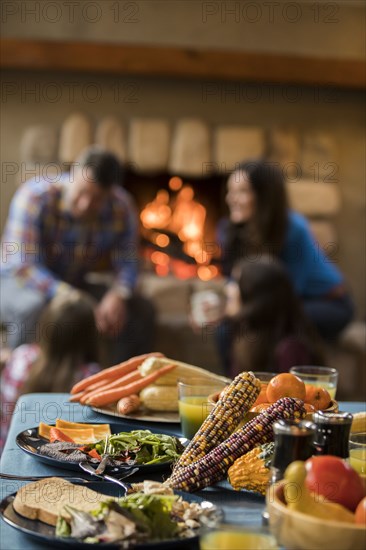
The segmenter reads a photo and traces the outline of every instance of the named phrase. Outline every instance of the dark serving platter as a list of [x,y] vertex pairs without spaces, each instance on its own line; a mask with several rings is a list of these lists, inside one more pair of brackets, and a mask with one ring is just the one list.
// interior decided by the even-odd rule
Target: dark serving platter
[[[20,432],[16,437],[16,443],[20,449],[33,457],[46,464],[59,468],[80,472],[79,461],[74,462],[64,461],[56,458],[41,454],[39,448],[50,441],[38,435],[38,427],[33,427]],[[169,470],[173,462],[172,460],[155,464],[137,464],[132,466],[138,468],[140,472],[148,474],[157,471]],[[126,467],[131,467],[131,464],[127,464],[115,467],[107,467],[106,472],[113,474],[117,474],[124,471]],[[111,433],[127,432],[126,428],[118,424],[110,423]],[[186,446],[190,440],[177,436],[173,436],[178,438],[182,445]],[[152,433],[170,435],[158,430],[150,430]]]
[[[74,538],[66,538],[56,537],[55,532],[55,527],[44,523],[38,520],[32,520],[20,515],[14,510],[13,503],[16,493],[14,493],[4,498],[0,504],[0,515],[5,523],[9,525],[13,528],[35,539],[51,548],[55,547],[74,548],[89,550],[92,548],[101,548],[111,550],[121,549],[121,545],[117,543],[106,543],[94,544],[86,543]],[[197,542],[200,535],[208,529],[202,526],[192,537],[184,538],[177,538],[135,545],[132,548],[140,550],[153,550],[173,548],[183,546],[192,548],[194,543]],[[189,502],[195,502],[207,509],[212,511],[212,525],[210,525],[210,529],[221,522],[223,518],[222,510],[203,498],[192,494],[176,491],[176,493]],[[100,491],[100,487],[96,484],[95,489],[91,483],[89,487],[104,493],[105,490]],[[110,490],[106,497],[111,496]]]

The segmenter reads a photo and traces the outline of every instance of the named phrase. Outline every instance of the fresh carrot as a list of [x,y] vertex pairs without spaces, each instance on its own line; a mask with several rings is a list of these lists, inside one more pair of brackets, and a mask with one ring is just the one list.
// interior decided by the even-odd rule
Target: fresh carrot
[[[69,401],[72,402],[79,402],[83,404],[85,401],[85,397],[98,389],[102,389],[106,384],[107,383],[103,380],[89,386],[84,390],[70,396]],[[134,372],[138,372],[137,370]]]
[[93,391],[84,393],[79,400],[81,404],[87,403],[88,399],[93,397],[96,394],[100,393],[100,391],[104,391],[123,386],[143,378],[142,374],[137,370],[136,370],[108,384],[106,384],[97,389]]
[[87,400],[86,404],[96,406],[105,405],[117,401],[123,397],[126,397],[137,393],[145,387],[151,384],[163,375],[176,368],[176,364],[170,364],[163,367],[147,376],[146,376],[139,380],[126,385],[97,393],[92,397]]
[[99,460],[101,460],[101,456],[97,451],[96,449],[93,449],[88,452],[88,455]]
[[54,441],[69,442],[74,442],[74,440],[65,434],[59,429],[53,426],[50,430],[49,439],[51,443],[56,442]]
[[105,380],[101,380],[99,381],[94,383],[88,386],[83,390],[85,391],[94,391],[99,388],[106,384],[106,382]]
[[76,383],[71,390],[71,394],[75,394],[85,389],[92,384],[101,381],[112,381],[134,370],[146,359],[153,356],[160,357],[164,355],[158,351],[137,356],[132,358],[119,364],[103,370]]
[[80,402],[81,399],[85,392],[84,391],[80,391],[82,392],[79,392],[70,396],[69,401],[72,402]]

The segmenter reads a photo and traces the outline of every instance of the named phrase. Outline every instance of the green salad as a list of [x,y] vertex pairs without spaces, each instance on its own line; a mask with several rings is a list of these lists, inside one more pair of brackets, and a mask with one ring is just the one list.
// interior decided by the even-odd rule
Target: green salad
[[79,509],[73,506],[66,505],[59,516],[56,527],[56,537],[71,537],[89,544],[112,543],[118,542],[120,548],[128,548],[140,543],[167,540],[175,540],[197,536],[201,528],[211,528],[218,524],[220,516],[216,507],[207,505],[202,506],[196,502],[188,502],[161,483],[146,480],[141,484],[134,485],[140,488],[139,492],[132,493],[122,498],[109,498],[97,505],[95,510],[88,512],[83,511],[81,502]]
[[177,437],[164,434],[155,434],[148,430],[134,430],[129,432],[122,432],[109,436],[107,440],[104,439],[93,444],[87,445],[89,450],[95,449],[99,455],[108,454],[112,459],[130,464],[145,465],[149,465],[161,463],[169,461],[176,461],[185,449]]
[[56,536],[77,538],[89,543],[110,542],[120,540],[132,540],[137,541],[171,539],[177,534],[177,522],[173,520],[171,514],[174,502],[179,498],[175,495],[149,495],[141,493],[136,493],[115,501],[110,500],[101,503],[95,511],[88,513],[78,510],[70,506],[65,506],[65,511],[71,517],[69,521],[59,516],[56,528]]

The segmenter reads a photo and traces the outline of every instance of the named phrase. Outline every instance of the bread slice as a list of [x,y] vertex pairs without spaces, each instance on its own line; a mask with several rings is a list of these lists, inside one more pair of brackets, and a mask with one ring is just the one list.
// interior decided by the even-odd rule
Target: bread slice
[[39,520],[50,525],[56,525],[58,516],[61,512],[64,517],[68,519],[67,511],[63,511],[64,505],[69,505],[73,507],[84,511],[89,512],[98,507],[99,502],[111,499],[112,497],[93,491],[85,486],[73,484],[61,478],[53,477],[49,477],[23,486],[17,493],[13,503],[13,507],[17,513],[29,519]]

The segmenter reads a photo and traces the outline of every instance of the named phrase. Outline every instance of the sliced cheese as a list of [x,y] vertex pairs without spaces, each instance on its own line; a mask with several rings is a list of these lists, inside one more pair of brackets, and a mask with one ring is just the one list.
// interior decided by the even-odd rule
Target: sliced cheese
[[[85,444],[92,443],[99,440],[99,438],[95,436],[94,430],[93,428],[89,428],[82,430],[78,430],[64,428],[60,431],[72,439],[76,443],[81,444]],[[39,425],[38,432],[39,436],[48,439],[50,438],[50,431],[53,426],[48,425],[42,422]]]
[[95,437],[98,439],[102,439],[110,435],[111,435],[110,424],[89,424],[73,422],[68,421],[60,419],[56,419],[56,427],[62,430],[66,429],[83,430],[91,428],[94,430]]

